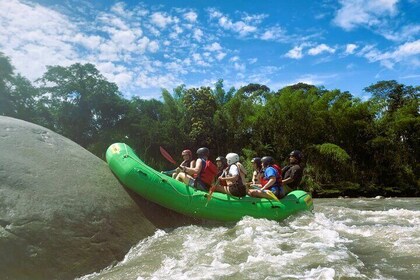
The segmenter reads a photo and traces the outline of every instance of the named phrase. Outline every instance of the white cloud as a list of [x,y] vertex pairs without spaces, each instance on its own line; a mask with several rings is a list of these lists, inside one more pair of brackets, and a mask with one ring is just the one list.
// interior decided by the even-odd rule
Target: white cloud
[[222,13],[215,9],[208,9],[208,12],[211,19],[218,18],[222,17],[223,15]]
[[418,57],[420,54],[420,39],[412,42],[408,42],[399,46],[394,51],[382,52],[378,50],[372,46],[367,46],[362,49],[359,53],[359,55],[365,57],[371,62],[378,62],[387,68],[392,69],[395,64],[403,62],[409,64],[419,67],[418,62],[419,64]]
[[247,69],[246,68],[245,64],[236,62],[235,61],[234,65],[233,65],[235,70],[241,72],[243,72]]
[[[54,8],[64,10],[69,7],[58,5],[48,7],[21,0],[12,0],[8,1],[0,1],[0,50],[9,57],[17,72],[32,80],[39,78],[45,73],[47,65],[55,65],[68,66],[74,63],[93,63],[107,79],[118,84],[121,91],[136,92],[135,88],[139,86],[152,88],[166,86],[174,87],[182,83],[181,76],[189,72],[202,73],[210,66],[224,59],[227,53],[217,41],[217,36],[204,36],[197,14],[179,9],[172,13],[156,10],[152,14],[143,4],[126,11],[126,5],[119,2],[107,10],[95,11],[93,5],[78,8],[77,18],[71,14],[71,10],[67,10],[68,17]],[[208,56],[197,51],[203,46],[208,46]],[[200,42],[200,46],[193,44],[190,39]],[[216,65],[216,70],[221,65]]]
[[184,14],[184,18],[188,21],[193,23],[197,21],[198,16],[197,13],[191,11],[191,12],[186,13]]
[[257,27],[252,25],[246,21],[250,20],[249,19],[249,15],[245,16],[243,20],[240,20],[235,22],[231,20],[228,16],[224,15],[218,11],[216,10],[210,10],[209,13],[210,18],[214,18],[219,20],[218,21],[219,26],[226,30],[228,30],[237,33],[241,36],[243,37],[256,32],[257,31]]
[[264,31],[260,37],[260,39],[270,41],[270,40],[279,41],[287,41],[289,40],[289,36],[287,36],[285,30],[278,26],[273,26],[275,27],[270,27]]
[[159,49],[159,45],[157,41],[151,41],[148,46],[148,50],[153,53],[157,52]]
[[313,56],[318,55],[325,52],[331,53],[335,53],[335,49],[330,47],[325,44],[321,44],[317,46],[309,49],[308,52],[308,54]]
[[258,58],[252,58],[248,59],[249,64],[255,64],[258,60]]
[[130,85],[133,81],[133,75],[124,67],[111,62],[105,62],[103,63],[97,63],[96,66],[99,71],[104,74],[105,77],[110,80],[116,83],[121,87],[126,87]]
[[125,49],[131,51],[133,51],[135,47],[135,41],[136,37],[131,30],[114,30],[112,33],[111,38],[112,42],[113,42],[121,49]]
[[396,31],[390,30],[382,30],[381,33],[385,38],[389,40],[398,42],[410,40],[415,39],[420,33],[420,25],[418,24],[409,24]]
[[193,32],[193,38],[199,42],[201,42],[203,36],[203,32],[202,30],[197,28],[197,30],[196,28]]
[[175,25],[173,28],[175,33],[178,34],[180,34],[184,32],[184,31],[179,25]]
[[150,41],[151,40],[147,37],[144,37],[140,38],[137,42],[137,50],[141,52],[139,53],[145,53],[149,45]]
[[197,65],[205,67],[207,67],[211,65],[206,61],[205,60],[200,53],[193,53],[192,56],[193,62],[194,60],[195,65]]
[[340,3],[342,7],[338,10],[336,15],[333,21],[337,26],[341,27],[346,30],[351,30],[360,26],[376,26],[380,24],[384,17],[389,16],[393,16],[397,14],[397,4],[398,0],[341,0]]
[[416,75],[415,73],[414,75],[410,75],[399,77],[402,79],[420,79],[420,74]]
[[319,86],[325,85],[329,83],[328,81],[337,77],[337,75],[335,74],[316,75],[314,74],[305,74],[301,76],[300,76],[290,83],[288,84],[291,85],[299,83],[304,83],[312,85]]
[[229,61],[231,62],[234,62],[239,61],[240,58],[237,56],[232,57]]
[[125,9],[125,3],[121,2],[117,2],[111,7],[111,11],[119,16],[125,17],[133,15],[132,14],[132,12],[128,11],[130,10]]
[[94,35],[91,36],[79,33],[74,36],[74,42],[80,43],[80,44],[89,49],[93,50],[98,48],[102,41],[102,39],[100,36]]
[[239,35],[244,36],[248,34],[256,31],[256,27],[249,25],[242,21],[232,22],[228,17],[224,16],[220,18],[219,19],[219,25],[224,28],[224,29],[233,31],[239,33]]
[[355,44],[347,44],[346,46],[345,53],[348,54],[353,54],[358,46]]
[[159,12],[156,12],[151,15],[151,22],[157,26],[161,28],[166,28],[167,25],[172,23],[174,20],[171,16],[167,16],[163,13]]
[[219,52],[216,56],[216,59],[219,61],[223,59],[226,55],[227,54],[223,52]]
[[288,51],[285,55],[287,57],[294,59],[301,59],[303,56],[302,49],[304,48],[301,46],[295,46],[294,48]]
[[420,40],[416,40],[418,41],[409,42],[402,45],[398,47],[396,51],[389,53],[389,57],[397,61],[399,61],[407,57],[416,56],[416,55],[420,55]]
[[79,59],[77,51],[72,45],[75,36],[78,42],[86,46],[92,47],[97,44],[96,38],[85,35],[78,34],[76,25],[69,21],[66,16],[37,4],[28,4],[13,0],[9,1],[0,1],[0,47],[2,51],[11,58],[13,64],[20,73],[31,80],[38,78],[46,71],[45,65],[70,65],[72,60]]
[[215,42],[210,45],[205,46],[204,49],[210,51],[220,51],[222,48],[220,44],[216,42]]
[[181,81],[172,74],[170,73],[163,74],[159,75],[155,75],[143,72],[136,77],[135,81],[135,85],[143,89],[154,88],[158,89],[159,88],[170,88],[174,85],[179,84],[181,84]]

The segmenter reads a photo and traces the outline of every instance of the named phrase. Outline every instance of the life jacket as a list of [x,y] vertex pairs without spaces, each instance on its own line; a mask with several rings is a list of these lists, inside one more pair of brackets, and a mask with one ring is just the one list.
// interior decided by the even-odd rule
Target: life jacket
[[246,181],[246,178],[247,172],[243,165],[239,162],[237,162],[236,165],[238,168],[240,176],[240,178],[242,182],[243,185]]
[[201,158],[203,165],[198,177],[199,181],[200,180],[207,185],[210,186],[213,182],[218,170],[217,171],[217,166],[212,162],[209,160],[205,160]]
[[[276,184],[280,186],[282,185],[282,172],[281,167],[276,164],[270,165],[277,171],[276,174]],[[269,179],[270,178],[266,179],[263,174],[260,178],[261,185],[263,186],[268,183]]]
[[280,181],[280,185],[281,185],[282,177],[282,171],[281,166],[280,166],[276,164],[271,165],[278,171],[278,174],[277,181]]
[[[236,162],[238,163],[231,164],[237,166],[239,174],[239,176],[238,181],[235,183],[233,184],[237,184],[240,186],[244,186],[246,179],[245,177],[247,173],[246,169],[243,166],[240,162]],[[231,165],[224,170],[221,176],[223,177],[227,177],[228,175],[229,170],[231,166]],[[226,186],[228,185],[226,181],[222,181],[221,185]]]

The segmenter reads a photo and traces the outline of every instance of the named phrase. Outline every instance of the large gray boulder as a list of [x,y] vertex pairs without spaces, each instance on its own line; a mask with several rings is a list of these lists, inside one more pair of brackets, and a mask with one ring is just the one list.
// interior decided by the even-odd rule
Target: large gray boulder
[[174,213],[143,200],[139,197],[123,188],[110,171],[105,162],[70,140],[57,134],[46,128],[16,119],[0,116],[0,270],[2,279],[69,279],[99,270],[123,258],[130,248],[144,238],[150,235],[159,227],[175,226],[171,221],[177,220],[180,225],[182,219],[173,219]]

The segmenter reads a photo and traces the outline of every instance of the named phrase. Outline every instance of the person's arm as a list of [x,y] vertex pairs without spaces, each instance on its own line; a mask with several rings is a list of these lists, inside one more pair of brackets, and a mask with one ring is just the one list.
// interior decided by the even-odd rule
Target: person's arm
[[291,177],[287,177],[289,178],[282,180],[282,184],[288,184],[294,181],[295,180]]
[[257,184],[259,180],[258,176],[258,172],[256,171],[253,172],[252,180],[251,184]]
[[235,182],[239,179],[239,169],[236,165],[232,165],[227,173],[225,177],[219,177],[219,180],[221,180]]
[[269,180],[262,188],[262,190],[265,190],[271,187],[276,182],[276,178],[275,176],[271,176],[269,179]]
[[177,169],[179,168],[167,171],[161,171],[161,173],[168,175],[172,175],[173,173],[177,172]]
[[182,166],[184,167],[180,167],[184,173],[191,175],[195,174],[199,174],[200,170],[201,172],[202,164],[202,160],[197,160],[194,168],[188,167]]
[[289,177],[283,180],[282,179],[282,184],[287,184],[285,185],[292,183],[294,180],[295,182],[296,177],[298,176],[298,172],[299,168],[295,166],[291,166],[290,168],[289,166],[289,170],[291,168],[290,172]]
[[240,175],[233,175],[235,176],[221,177],[220,175],[219,180],[224,180],[237,181],[239,176]]

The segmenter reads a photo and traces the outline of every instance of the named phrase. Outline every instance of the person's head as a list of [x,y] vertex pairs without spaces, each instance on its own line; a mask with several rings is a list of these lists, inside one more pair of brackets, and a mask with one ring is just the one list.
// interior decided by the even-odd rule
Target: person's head
[[182,154],[183,159],[186,160],[191,160],[192,158],[192,152],[190,150],[186,149],[187,150],[183,150],[181,156]]
[[274,164],[274,159],[270,156],[265,156],[261,159],[262,165],[265,168]]
[[290,163],[294,164],[298,164],[301,163],[301,162],[303,158],[303,153],[298,150],[294,150],[290,153],[289,157]]
[[209,154],[209,149],[206,147],[202,147],[198,149],[196,153],[199,158],[208,158]]
[[226,156],[227,163],[229,166],[238,162],[239,162],[239,155],[235,153],[228,153]]
[[262,162],[260,157],[254,157],[253,159],[252,157],[251,163],[253,164],[253,168],[256,170],[261,169],[262,165]]
[[222,156],[218,156],[216,159],[216,164],[219,169],[223,169],[227,166],[227,162],[226,158]]

